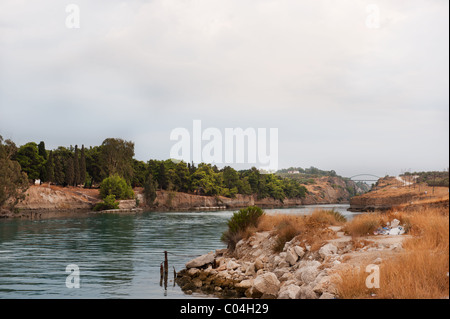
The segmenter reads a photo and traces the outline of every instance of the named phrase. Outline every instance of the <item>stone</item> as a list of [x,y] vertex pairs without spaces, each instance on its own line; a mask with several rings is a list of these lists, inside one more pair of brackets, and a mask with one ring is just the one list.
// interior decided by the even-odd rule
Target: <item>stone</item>
[[200,270],[196,268],[192,268],[187,270],[187,274],[192,277],[199,273],[200,271]]
[[319,253],[319,254],[322,258],[326,258],[328,256],[332,255],[337,254],[338,248],[334,245],[330,243],[327,244],[320,248]]
[[225,267],[229,270],[234,270],[240,267],[241,265],[233,260],[231,260],[227,263],[227,267]]
[[330,293],[326,292],[322,294],[319,299],[335,299],[336,297],[336,296]]
[[257,271],[264,268],[264,264],[262,260],[260,259],[262,258],[257,258],[255,261],[254,266],[255,264],[255,268]]
[[287,286],[282,288],[278,296],[278,299],[295,299],[300,290],[300,287],[294,284],[291,284]]
[[302,285],[299,290],[296,296],[296,299],[318,299],[317,295],[313,290],[311,286],[307,285]]
[[201,256],[200,256],[186,263],[186,268],[199,268],[204,266],[213,262],[215,258],[215,254],[212,252],[209,253]]
[[298,256],[295,251],[294,248],[289,248],[286,253],[286,262],[287,262],[292,266],[297,262],[298,258]]
[[274,273],[270,272],[268,272],[256,277],[252,288],[255,289],[264,295],[268,295],[277,296],[278,292],[280,288],[280,282]]
[[240,289],[244,291],[252,287],[254,283],[254,279],[246,279],[248,280],[244,280],[234,286],[238,289]]
[[294,246],[294,250],[300,259],[301,258],[304,256],[305,252],[305,251],[302,247],[298,246]]
[[306,284],[312,283],[315,280],[319,273],[319,269],[318,268],[320,264],[319,262],[315,261],[310,261],[306,263],[295,272],[295,277],[303,283]]
[[245,275],[250,276],[254,276],[256,274],[255,263],[249,263],[245,271]]
[[196,286],[194,287],[198,288],[202,287],[203,283],[199,278],[196,278],[191,282]]
[[315,293],[322,294],[325,292],[330,285],[331,284],[331,280],[330,276],[323,276],[320,280],[313,288],[313,290]]

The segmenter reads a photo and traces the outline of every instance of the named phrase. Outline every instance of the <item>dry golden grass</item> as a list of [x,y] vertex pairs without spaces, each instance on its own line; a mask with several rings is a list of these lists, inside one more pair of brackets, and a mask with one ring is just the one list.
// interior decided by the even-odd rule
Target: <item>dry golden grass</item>
[[261,217],[257,228],[249,230],[250,233],[258,231],[272,231],[277,236],[277,240],[273,250],[279,252],[283,250],[285,243],[297,236],[301,236],[301,239],[306,241],[310,246],[312,251],[318,250],[322,245],[325,240],[331,239],[335,234],[325,226],[344,224],[343,216],[336,212],[323,210],[316,210],[310,215],[303,216],[282,214],[269,215],[267,214]]
[[[403,245],[405,250],[397,256],[387,260],[380,265],[380,289],[368,289],[365,285],[365,280],[369,274],[365,272],[366,265],[361,265],[359,270],[347,270],[340,273],[342,280],[338,285],[338,289],[340,298],[369,298],[373,292],[377,298],[388,299],[392,298],[405,299],[411,299],[415,298],[428,299],[442,298],[449,295],[449,279],[448,275],[449,269],[449,217],[448,210],[435,208],[409,213],[401,212],[394,215],[400,220],[400,217],[410,223],[410,233],[413,237],[405,241]],[[375,221],[377,216],[380,223],[386,218],[395,214],[391,212],[385,216],[373,214],[367,220]],[[364,224],[361,220],[354,225]],[[352,226],[360,230],[362,226]]]
[[373,232],[379,228],[388,225],[386,224],[394,219],[399,220],[401,225],[403,225],[406,231],[409,232],[411,225],[411,213],[400,211],[390,211],[388,212],[367,213],[359,215],[354,218],[344,226],[344,231],[350,235],[354,237],[362,236],[373,235]]

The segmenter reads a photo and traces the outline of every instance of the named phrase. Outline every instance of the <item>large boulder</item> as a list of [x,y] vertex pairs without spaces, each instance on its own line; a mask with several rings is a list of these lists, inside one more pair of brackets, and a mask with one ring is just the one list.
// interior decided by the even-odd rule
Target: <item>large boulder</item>
[[320,265],[320,263],[316,261],[309,261],[307,262],[302,264],[295,273],[295,277],[300,281],[305,284],[309,284],[315,281],[315,280],[319,273],[320,272],[318,268]]
[[255,289],[264,295],[268,295],[276,297],[279,291],[280,287],[280,282],[274,273],[270,272],[260,275],[255,278],[252,289]]
[[319,253],[319,254],[322,258],[326,258],[328,256],[332,255],[337,254],[338,250],[338,248],[334,245],[330,243],[329,243],[320,248]]
[[278,299],[295,299],[300,290],[300,287],[294,284],[289,284],[291,285],[285,286],[280,290],[279,296],[278,294]]
[[289,248],[288,248],[286,252],[286,262],[287,262],[292,266],[297,262],[298,258],[298,256],[293,247]]
[[215,254],[212,252],[211,251],[210,253],[200,256],[186,263],[186,265],[185,265],[187,269],[192,268],[199,268],[211,263],[213,263],[213,262],[215,258]]
[[304,256],[305,252],[304,248],[303,248],[299,246],[294,246],[294,249],[299,258],[302,258]]
[[296,296],[296,299],[318,299],[318,298],[317,294],[313,291],[313,288],[309,285],[302,285],[299,290]]

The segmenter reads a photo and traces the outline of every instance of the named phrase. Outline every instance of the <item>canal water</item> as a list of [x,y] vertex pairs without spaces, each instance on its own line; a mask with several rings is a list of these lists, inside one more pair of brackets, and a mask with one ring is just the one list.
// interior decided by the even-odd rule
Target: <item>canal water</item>
[[[220,240],[221,235],[227,226],[227,221],[232,215],[234,211],[197,212],[148,212],[137,214],[89,214],[82,217],[45,219],[41,220],[0,220],[0,299],[9,298],[144,298],[168,298],[172,299],[185,298],[207,298],[211,296],[198,294],[186,295],[173,281],[173,266],[177,272],[184,268],[184,264],[195,257],[226,246]],[[348,205],[316,205],[302,207],[266,210],[267,213],[307,214],[318,208],[335,209],[351,219],[354,214],[347,211]],[[164,259],[164,251],[169,251],[168,257],[170,270],[167,288],[160,284],[160,266]],[[79,277],[72,269],[65,269],[69,265],[75,265],[79,272]],[[79,288],[68,288],[77,284],[75,277],[79,278]]]

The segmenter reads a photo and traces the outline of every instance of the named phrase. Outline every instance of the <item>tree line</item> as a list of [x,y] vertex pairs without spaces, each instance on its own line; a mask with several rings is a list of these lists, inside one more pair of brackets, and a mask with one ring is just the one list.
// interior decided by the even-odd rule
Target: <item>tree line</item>
[[42,182],[49,182],[53,184],[64,186],[97,187],[107,178],[116,175],[123,179],[132,187],[143,187],[150,202],[156,195],[156,189],[183,192],[202,195],[234,197],[238,194],[249,195],[257,195],[259,199],[269,197],[283,201],[286,198],[303,198],[307,192],[306,188],[297,181],[272,174],[264,174],[255,168],[238,171],[229,166],[220,169],[214,165],[203,163],[197,165],[174,160],[159,160],[139,161],[134,158],[134,143],[117,138],[106,138],[100,146],[86,147],[77,145],[68,147],[61,146],[52,150],[47,150],[43,140],[38,144],[33,141],[19,147],[10,147],[8,154],[8,159],[17,164],[23,174],[32,182],[38,179]]

